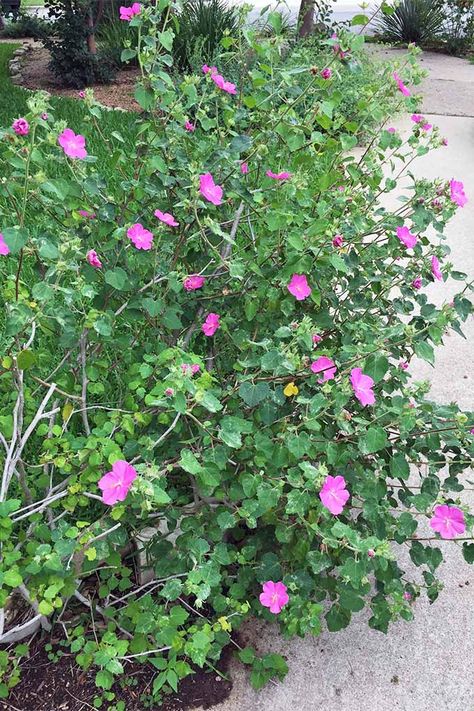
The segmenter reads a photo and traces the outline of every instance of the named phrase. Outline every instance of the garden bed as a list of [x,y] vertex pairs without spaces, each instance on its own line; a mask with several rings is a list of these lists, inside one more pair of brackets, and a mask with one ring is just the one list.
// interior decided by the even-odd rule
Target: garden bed
[[[20,711],[84,711],[93,707],[93,700],[101,695],[95,684],[96,669],[83,670],[74,662],[75,654],[58,654],[59,647],[54,647],[54,653],[45,650],[45,641],[39,639],[30,647],[30,656],[21,666],[21,681],[12,692],[5,707],[0,700],[0,707],[6,711],[13,709]],[[227,676],[232,650],[229,646],[223,653],[215,671],[197,669],[195,673],[181,681],[178,693],[167,696],[161,704],[146,705],[146,701],[150,696],[154,679],[159,672],[149,664],[128,662],[127,671],[127,684],[118,682],[111,688],[115,696],[114,703],[122,701],[127,711],[142,711],[146,708],[164,711],[182,711],[198,707],[207,709],[224,701],[230,694],[232,683]]]

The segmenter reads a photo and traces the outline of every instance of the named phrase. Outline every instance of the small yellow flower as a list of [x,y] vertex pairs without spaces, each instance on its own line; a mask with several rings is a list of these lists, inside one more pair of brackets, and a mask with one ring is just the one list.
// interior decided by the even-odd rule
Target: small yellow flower
[[228,621],[227,617],[223,616],[223,617],[218,618],[218,622],[223,630],[229,632],[233,631],[232,630],[232,626]]
[[284,389],[283,392],[286,397],[290,397],[298,394],[299,390],[298,388],[293,381],[289,383],[288,383]]

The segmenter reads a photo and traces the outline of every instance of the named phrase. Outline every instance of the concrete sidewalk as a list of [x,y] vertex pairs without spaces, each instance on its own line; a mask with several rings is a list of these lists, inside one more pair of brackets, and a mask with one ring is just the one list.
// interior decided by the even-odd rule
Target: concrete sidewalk
[[[253,623],[244,632],[245,641],[262,653],[277,651],[287,658],[290,671],[284,683],[268,686],[260,692],[253,692],[241,664],[233,662],[231,670],[234,686],[230,697],[225,703],[215,707],[216,711],[390,711],[474,711],[474,568],[464,563],[459,546],[452,543],[441,543],[447,558],[440,571],[440,577],[445,583],[445,589],[433,606],[424,599],[416,603],[414,622],[400,622],[392,626],[387,637],[367,626],[367,614],[354,615],[350,628],[334,634],[325,631],[320,637],[286,642],[280,637],[276,626]],[[418,160],[413,167],[418,176],[462,179],[470,201],[464,209],[460,209],[448,228],[448,241],[452,250],[451,258],[457,269],[474,277],[474,118],[430,115],[428,121],[439,126],[450,145]],[[472,321],[465,328],[466,340],[455,334],[448,337],[444,346],[437,350],[435,370],[425,363],[417,362],[411,370],[418,379],[430,379],[432,384],[431,395],[439,403],[455,401],[464,408],[474,408],[474,385],[472,372],[474,325]],[[446,284],[431,285],[429,294],[438,304],[447,300],[459,289],[459,282],[450,281]],[[399,130],[410,130],[411,122],[408,117],[398,121]],[[474,77],[474,66],[468,66]],[[433,103],[431,94],[426,101]]]

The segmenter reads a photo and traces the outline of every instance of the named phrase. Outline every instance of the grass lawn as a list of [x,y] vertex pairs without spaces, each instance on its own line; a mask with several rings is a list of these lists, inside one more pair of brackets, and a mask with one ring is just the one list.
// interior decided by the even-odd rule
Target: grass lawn
[[[50,100],[52,108],[52,118],[65,120],[68,126],[76,132],[82,133],[86,136],[88,152],[97,157],[97,164],[100,172],[106,175],[112,176],[116,173],[115,158],[113,154],[101,139],[96,129],[91,123],[91,119],[81,100],[54,96]],[[0,126],[5,127],[10,125],[15,118],[23,115],[28,111],[26,101],[31,92],[27,90],[12,84],[8,73],[8,63],[15,49],[21,45],[13,43],[0,43]],[[114,147],[121,148],[126,147],[111,135],[113,131],[117,132],[123,137],[125,144],[131,144],[129,152],[136,140],[137,130],[135,124],[135,114],[127,112],[110,110],[104,111],[100,122],[101,131],[109,138]]]

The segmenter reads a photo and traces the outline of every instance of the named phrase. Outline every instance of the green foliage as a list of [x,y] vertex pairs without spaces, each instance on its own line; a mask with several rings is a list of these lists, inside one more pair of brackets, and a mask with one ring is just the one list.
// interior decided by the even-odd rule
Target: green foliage
[[183,4],[183,8],[176,19],[176,35],[173,45],[173,54],[174,66],[181,71],[200,68],[203,63],[211,64],[215,62],[223,50],[221,41],[227,35],[232,37],[237,29],[238,23],[236,11],[228,5],[227,0],[189,0]]
[[401,0],[392,14],[382,14],[377,24],[378,31],[390,42],[414,43],[421,45],[436,38],[442,30],[444,18],[443,3],[439,0]]
[[441,36],[445,43],[448,50],[451,54],[464,54],[474,48],[474,3],[470,0],[447,0],[443,3],[444,13],[444,22]]
[[[341,86],[348,63],[361,52],[362,39],[349,33],[339,38],[343,59],[330,38],[323,47],[320,66],[332,66],[331,80],[323,79],[306,52],[282,62],[286,38],[277,33],[265,39],[249,28],[227,47],[241,79],[236,96],[220,90],[209,75],[171,76],[173,33],[166,0],[131,21],[140,31],[136,56],[143,74],[135,95],[144,111],[134,116],[105,110],[90,93],[75,106],[43,95],[14,94],[31,129],[26,137],[14,134],[9,121],[0,132],[0,226],[10,253],[1,257],[0,445],[5,450],[0,489],[0,606],[18,594],[47,627],[61,612],[69,640],[57,653],[69,649],[82,669],[94,668],[100,693],[93,704],[115,700],[111,688],[130,660],[148,661],[157,669],[152,691],[158,701],[196,667],[213,666],[234,632],[251,614],[277,623],[286,636],[341,630],[365,607],[370,607],[370,627],[386,632],[395,619],[412,619],[412,602],[422,593],[434,600],[442,587],[438,574],[443,553],[423,527],[437,504],[449,503],[463,508],[468,540],[473,521],[464,502],[465,471],[473,458],[473,414],[429,400],[427,383],[414,382],[399,363],[418,356],[431,362],[433,351],[453,329],[459,333],[472,311],[463,275],[453,270],[443,232],[455,209],[446,180],[417,180],[407,170],[415,156],[442,145],[437,128],[426,134],[415,125],[408,141],[384,129],[397,87],[387,66],[346,114]],[[431,281],[431,257],[438,256],[444,276],[461,281],[461,292],[441,307],[410,285],[415,278]],[[138,473],[124,500],[105,505],[97,483],[118,459],[130,462]],[[239,654],[257,688],[288,671],[283,658],[242,649]],[[351,498],[337,517],[324,506],[319,494],[328,475],[344,477]],[[355,366],[374,379],[375,404],[364,408],[355,397],[348,377]],[[290,599],[277,616],[259,603],[265,581],[284,582]],[[87,158],[67,159],[57,141],[66,126],[86,137]],[[389,209],[396,194],[418,241],[409,257],[396,234],[401,211]],[[199,192],[200,177],[209,171],[223,189],[222,203],[214,205]],[[137,250],[126,234],[138,222],[154,234],[151,250]],[[318,356],[330,357],[338,368],[333,378],[324,382],[309,366]],[[305,274],[313,291],[300,302],[287,290],[293,274]],[[208,313],[220,314],[220,329],[208,337],[201,327]],[[417,83],[420,73],[411,54],[402,80]],[[183,280],[198,273],[206,276],[203,288],[187,291]],[[154,218],[154,210],[172,213],[180,225],[172,228]],[[9,649],[0,662],[5,677],[17,663]],[[271,182],[265,171],[289,171],[290,179]],[[411,564],[399,560],[399,543],[408,544]],[[103,266],[95,269],[85,257],[93,248]],[[355,155],[353,147],[368,132],[367,148]],[[142,584],[135,575],[146,567],[153,580]],[[468,563],[474,558],[469,542],[461,551]],[[342,248],[332,245],[335,233],[345,236]],[[406,110],[417,111],[417,99],[408,98]],[[188,119],[196,126],[192,134],[183,127]]]
[[110,59],[102,53],[93,53],[88,46],[88,38],[92,34],[94,25],[92,2],[82,2],[78,0],[47,0],[46,6],[50,15],[54,20],[54,34],[45,31],[42,39],[51,56],[50,69],[64,85],[80,89],[98,83],[105,83],[112,80],[114,75],[114,67]]
[[27,37],[38,38],[43,36],[49,29],[48,24],[43,20],[30,14],[21,11],[17,16],[6,21],[4,28],[0,30],[0,37],[13,39]]

